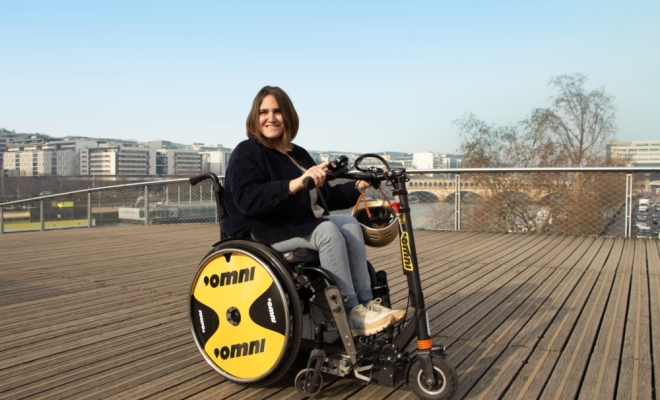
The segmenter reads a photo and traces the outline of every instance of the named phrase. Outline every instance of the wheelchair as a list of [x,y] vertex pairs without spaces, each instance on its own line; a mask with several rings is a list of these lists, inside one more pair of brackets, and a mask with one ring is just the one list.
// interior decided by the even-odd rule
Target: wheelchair
[[[332,276],[321,268],[317,252],[302,248],[282,253],[249,238],[226,238],[221,229],[221,239],[202,260],[192,281],[189,304],[189,320],[194,340],[201,354],[211,367],[228,380],[247,386],[266,386],[278,381],[291,370],[297,360],[306,364],[297,374],[294,381],[297,391],[304,396],[314,396],[322,390],[324,374],[358,379],[363,382],[393,387],[408,383],[417,396],[424,399],[450,399],[459,381],[454,367],[447,361],[444,347],[433,344],[422,292],[405,185],[407,178],[404,168],[390,169],[385,160],[376,155],[369,154],[361,156],[350,170],[345,156],[334,161],[328,180],[340,178],[370,181],[374,188],[384,181],[392,185],[399,200],[396,216],[402,253],[402,269],[407,278],[409,289],[409,299],[413,312],[408,314],[404,324],[389,327],[378,334],[366,337],[356,337],[352,335],[342,296]],[[377,271],[367,262],[374,299],[380,297],[384,306],[391,308],[386,271]],[[206,179],[211,179],[220,222],[223,214],[222,187],[216,174],[208,173],[189,178],[192,186]],[[387,168],[386,172],[379,168],[361,169],[359,163],[364,157],[377,157]],[[408,348],[417,337],[417,349]],[[313,181],[305,183],[313,189]]]

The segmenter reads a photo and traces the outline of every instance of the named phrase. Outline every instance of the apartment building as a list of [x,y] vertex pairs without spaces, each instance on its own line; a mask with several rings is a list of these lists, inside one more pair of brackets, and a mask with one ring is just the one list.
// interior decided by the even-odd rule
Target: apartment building
[[102,175],[117,175],[140,176],[149,174],[149,165],[151,149],[126,146],[102,146],[95,148],[86,148],[80,149],[80,162],[79,175],[95,176]]
[[611,141],[607,143],[606,150],[608,159],[620,159],[626,161],[628,165],[639,167],[660,167],[660,141]]
[[457,168],[461,168],[463,164],[464,157],[462,155],[446,154],[442,154],[438,156],[441,161],[440,165],[442,169]]
[[172,176],[190,176],[200,174],[202,171],[202,155],[197,151],[173,149],[166,149],[167,163],[167,169],[165,175]]
[[204,151],[200,153],[202,157],[202,170],[204,173],[208,172],[212,172],[219,176],[226,174],[227,167],[231,156],[231,150],[226,148],[210,151]]
[[3,154],[3,168],[9,171],[9,175],[32,176],[48,175],[69,176],[78,174],[78,149],[87,146],[95,146],[95,142],[83,141],[48,141],[41,138],[35,138],[33,137],[10,142],[7,146],[8,151]]
[[413,154],[413,159],[412,163],[414,169],[434,169],[439,167],[439,162],[438,158],[434,153],[430,152],[417,152]]

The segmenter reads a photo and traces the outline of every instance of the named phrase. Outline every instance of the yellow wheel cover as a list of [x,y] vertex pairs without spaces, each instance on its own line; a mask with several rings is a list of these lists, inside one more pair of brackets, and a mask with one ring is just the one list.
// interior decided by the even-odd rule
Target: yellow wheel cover
[[269,372],[281,357],[285,347],[288,313],[286,306],[286,300],[280,286],[271,274],[260,262],[246,254],[235,252],[227,252],[212,258],[201,268],[192,288],[191,319],[198,341],[209,361],[225,373],[242,380],[256,379]]

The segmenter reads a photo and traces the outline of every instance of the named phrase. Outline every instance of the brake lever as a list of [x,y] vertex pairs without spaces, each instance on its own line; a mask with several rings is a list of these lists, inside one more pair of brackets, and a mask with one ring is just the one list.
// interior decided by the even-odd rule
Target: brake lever
[[[348,161],[348,157],[343,155],[341,156],[340,156],[336,159],[335,160],[328,163],[328,168],[330,172],[340,171],[344,169],[348,170],[347,167]],[[333,169],[332,165],[336,165]]]
[[341,169],[334,169],[329,171],[326,177],[326,181],[331,181],[337,179],[337,177],[343,174],[345,174],[349,172],[348,168],[345,167]]

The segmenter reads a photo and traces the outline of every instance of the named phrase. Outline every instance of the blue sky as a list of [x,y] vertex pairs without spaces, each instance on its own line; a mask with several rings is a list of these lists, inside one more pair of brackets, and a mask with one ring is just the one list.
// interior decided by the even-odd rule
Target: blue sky
[[578,72],[588,76],[587,89],[602,87],[616,98],[619,140],[660,140],[660,1],[489,1],[334,1],[330,2],[118,1],[0,1],[0,127],[21,132],[38,132],[56,136],[74,135],[146,140],[164,139],[183,143],[221,143],[231,148],[245,138],[245,120],[254,95],[264,85],[280,86],[290,95],[302,121],[296,142],[310,150],[337,150],[359,152],[398,151],[455,152],[460,144],[453,121],[471,111],[491,124],[507,124],[523,119],[533,108],[549,106],[549,77]]

